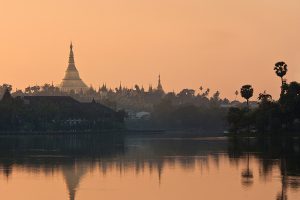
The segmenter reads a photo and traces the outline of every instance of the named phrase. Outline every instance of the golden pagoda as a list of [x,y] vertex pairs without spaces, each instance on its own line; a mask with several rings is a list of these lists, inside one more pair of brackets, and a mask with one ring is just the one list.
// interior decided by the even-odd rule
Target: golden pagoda
[[83,93],[87,91],[88,89],[87,85],[82,81],[79,75],[79,73],[75,65],[74,59],[73,46],[71,42],[70,46],[70,50],[68,67],[65,73],[65,76],[60,85],[60,89],[62,92],[66,92],[68,93],[72,92],[77,93],[83,92]]

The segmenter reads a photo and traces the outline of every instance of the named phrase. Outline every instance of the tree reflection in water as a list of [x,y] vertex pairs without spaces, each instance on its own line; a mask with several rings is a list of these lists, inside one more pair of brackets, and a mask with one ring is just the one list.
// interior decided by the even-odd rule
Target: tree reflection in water
[[242,184],[245,186],[251,186],[253,183],[253,173],[249,166],[250,162],[249,164],[249,153],[247,153],[247,168],[242,171]]
[[[243,170],[241,176],[242,174],[242,184],[245,186],[251,186],[253,183],[253,172],[250,168],[250,154],[247,149],[247,168]],[[249,148],[250,138],[247,139],[247,144],[246,148]]]
[[[279,168],[281,177],[281,189],[275,199],[280,200],[287,200],[287,188],[298,189],[300,185],[300,181],[299,177],[300,173],[300,154],[299,150],[300,144],[300,138],[277,137],[273,138],[264,138],[240,139],[234,138],[230,140],[229,144],[228,153],[230,157],[234,157],[235,160],[242,158],[243,154],[247,154],[248,160],[250,155],[252,152],[253,157],[257,158],[260,163],[261,168],[263,169],[261,175],[263,177],[269,176],[269,173],[275,165]],[[247,169],[249,169],[249,160],[248,161],[248,165]]]

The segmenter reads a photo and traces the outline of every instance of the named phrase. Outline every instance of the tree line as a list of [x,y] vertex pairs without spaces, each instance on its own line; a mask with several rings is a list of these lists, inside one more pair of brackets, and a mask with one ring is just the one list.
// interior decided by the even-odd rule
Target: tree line
[[249,105],[249,101],[253,96],[254,88],[249,84],[241,86],[240,92],[241,96],[245,99],[247,103],[247,107],[233,107],[229,109],[227,116],[227,120],[230,127],[230,131],[235,133],[242,132],[276,133],[285,132],[285,131],[290,132],[294,131],[299,130],[300,106],[300,83],[293,81],[288,83],[284,77],[285,77],[288,71],[288,67],[286,63],[282,61],[275,63],[274,70],[276,75],[280,78],[281,82],[281,91],[279,100],[274,100],[270,94],[265,91],[259,94],[257,100],[259,105],[256,109],[251,109]]

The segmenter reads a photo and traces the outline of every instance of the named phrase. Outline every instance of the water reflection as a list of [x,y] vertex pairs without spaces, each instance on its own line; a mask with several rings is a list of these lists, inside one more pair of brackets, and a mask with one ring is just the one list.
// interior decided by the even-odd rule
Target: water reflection
[[249,166],[249,155],[253,154],[259,161],[262,171],[260,175],[265,178],[271,175],[270,171],[271,172],[275,166],[279,168],[280,172],[281,186],[281,191],[278,192],[276,199],[281,200],[287,200],[287,190],[290,186],[290,188],[296,190],[300,187],[300,179],[298,178],[300,174],[300,154],[299,150],[300,140],[299,138],[286,138],[282,137],[273,139],[267,138],[250,139],[250,138],[242,140],[240,139],[234,139],[230,140],[229,145],[228,153],[231,158],[238,160],[247,153],[247,169],[242,173],[242,177],[248,179],[244,183],[248,184],[250,178],[252,182],[253,175]]
[[[120,134],[111,135],[85,135],[77,136],[71,135],[63,136],[0,137],[0,166],[1,172],[8,182],[14,170],[21,169],[26,173],[41,173],[47,176],[61,173],[64,179],[70,200],[76,199],[76,192],[85,176],[92,176],[98,169],[103,175],[117,171],[121,175],[134,169],[136,175],[144,176],[145,171],[157,178],[157,185],[161,184],[170,177],[164,171],[179,168],[187,172],[197,173],[199,168],[202,175],[213,168],[220,169],[224,164],[225,160],[229,161],[231,168],[241,167],[241,171],[237,171],[240,175],[240,184],[247,189],[260,179],[270,183],[274,179],[272,171],[279,170],[280,189],[274,199],[288,199],[288,189],[298,191],[300,184],[299,176],[300,172],[299,138],[288,139],[284,138],[272,139],[261,138],[257,139],[252,138],[240,139],[214,138],[182,138],[164,137],[155,135],[140,137],[135,136],[127,137]],[[258,163],[259,173],[254,173],[253,167]],[[222,169],[219,170],[223,173],[228,173]],[[211,183],[211,191],[215,189]]]
[[62,171],[64,178],[65,178],[67,187],[69,192],[69,196],[70,200],[74,200],[77,187],[79,186],[80,181],[83,176],[87,171],[85,167],[80,165],[65,165],[64,167],[63,165]]

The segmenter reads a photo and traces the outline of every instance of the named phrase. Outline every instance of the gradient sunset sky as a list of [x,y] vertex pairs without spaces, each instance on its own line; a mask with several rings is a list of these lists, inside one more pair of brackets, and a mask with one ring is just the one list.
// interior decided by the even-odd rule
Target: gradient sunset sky
[[183,88],[190,88],[197,89],[201,85],[205,88],[209,87],[213,92],[219,89],[222,97],[234,98],[234,92],[244,84],[252,84],[256,95],[265,90],[278,98],[280,81],[273,71],[274,63],[281,60],[285,61],[289,67],[287,77],[288,81],[300,81],[300,0],[158,0],[28,0],[1,1],[0,7],[0,70],[0,83],[9,83],[18,88],[22,89],[29,85],[49,83],[59,84],[64,75],[67,65],[70,40],[74,43],[75,62],[83,80],[89,85],[97,87],[105,82],[114,89],[121,81],[123,85],[131,87],[136,83],[144,86],[147,90],[149,83],[156,87],[158,74],[161,73],[163,88],[168,91],[178,91]]

